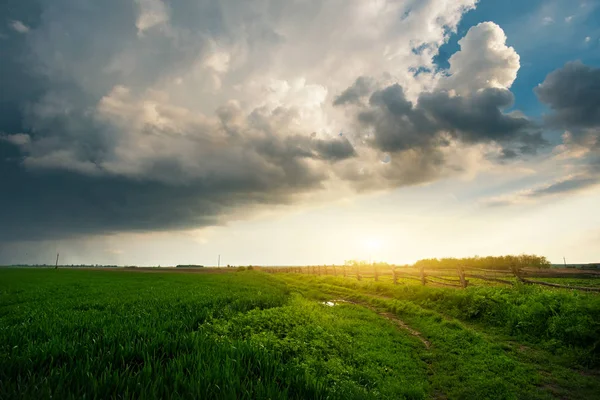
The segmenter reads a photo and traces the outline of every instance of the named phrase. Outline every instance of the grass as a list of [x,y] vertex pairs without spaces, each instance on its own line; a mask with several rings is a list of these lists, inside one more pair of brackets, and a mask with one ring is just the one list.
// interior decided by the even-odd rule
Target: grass
[[497,287],[472,287],[465,290],[425,287],[414,285],[395,285],[350,279],[281,274],[278,278],[285,280],[292,289],[318,299],[330,297],[350,299],[394,314],[415,329],[419,330],[431,343],[431,362],[435,372],[430,380],[433,388],[451,398],[555,398],[596,399],[600,390],[598,363],[600,332],[600,295],[560,289],[548,289],[535,286]]
[[[534,287],[475,287],[465,290],[445,289],[328,277],[287,274],[268,275],[254,270],[221,274],[152,273],[74,270],[0,269],[0,398],[109,398],[334,399],[549,399],[556,398],[599,399],[598,353],[600,333],[600,295]],[[344,298],[354,303],[336,302],[336,306],[323,305],[323,301]],[[399,321],[413,329],[412,333],[399,325]]]
[[564,285],[584,287],[600,287],[600,279],[594,278],[587,278],[589,279],[581,278],[527,278],[534,281],[540,281],[559,284]]
[[[350,306],[330,307],[290,294],[285,284],[263,274],[248,272],[210,275],[51,270],[1,270],[0,278],[0,398],[141,398],[350,398],[426,398],[428,391],[425,364],[414,350],[420,343],[409,335],[402,335],[389,323],[366,309]],[[371,334],[378,331],[375,341]]]

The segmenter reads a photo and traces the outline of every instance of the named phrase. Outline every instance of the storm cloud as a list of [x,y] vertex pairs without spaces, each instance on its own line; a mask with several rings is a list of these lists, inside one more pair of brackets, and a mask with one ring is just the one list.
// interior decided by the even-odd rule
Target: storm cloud
[[[535,153],[546,145],[539,126],[520,112],[508,111],[515,99],[509,90],[519,67],[518,54],[506,45],[503,31],[493,23],[481,24],[469,31],[446,74],[426,73],[428,86],[414,77],[414,66],[433,72],[433,57],[456,28],[463,13],[475,7],[476,0],[404,2],[390,2],[384,7],[377,2],[337,0],[318,2],[209,1],[111,0],[102,2],[83,0],[74,8],[72,0],[38,1],[9,1],[0,5],[3,27],[0,51],[4,56],[0,78],[0,179],[3,188],[0,198],[0,242],[123,232],[183,229],[223,224],[266,205],[298,203],[305,196],[335,185],[345,185],[359,192],[393,188],[435,181],[467,169],[459,153],[485,143],[497,146],[504,161]],[[573,107],[553,100],[561,77],[549,79],[537,92],[559,114]],[[470,63],[481,51],[486,51],[482,64]],[[595,126],[588,110],[586,127]],[[595,79],[596,71],[588,72],[585,79]]]
[[[544,118],[545,128],[552,130],[563,130],[562,143],[554,148],[551,167],[558,171],[565,170],[569,173],[553,181],[513,195],[507,199],[493,200],[487,203],[491,206],[506,206],[536,200],[561,197],[582,191],[600,185],[600,68],[586,65],[579,61],[574,61],[548,74],[544,81],[534,89],[540,101],[549,107],[550,111]],[[514,158],[514,154],[510,153],[507,155]]]
[[[415,104],[407,99],[403,89],[398,83],[376,91],[370,96],[369,104],[356,112],[356,120],[363,129],[371,128],[374,132],[374,145],[383,151],[395,152],[418,148],[423,150],[446,146],[449,140],[456,140],[466,144],[495,142],[501,145],[516,147],[522,153],[533,153],[547,143],[542,137],[540,127],[530,119],[517,112],[506,113],[502,111],[511,106],[514,100],[512,93],[505,89],[487,88],[470,95],[451,95],[448,91],[440,90],[420,94]],[[514,154],[515,150],[510,149],[507,154]]]
[[586,65],[579,61],[567,63],[564,67],[550,73],[543,82],[535,90],[540,101],[548,105],[553,111],[545,118],[549,128],[561,128],[567,130],[563,135],[563,143],[559,150],[567,156],[571,155],[577,162],[576,166],[577,174],[535,193],[539,195],[574,192],[600,184],[600,68]]
[[600,68],[589,66],[577,61],[568,63],[562,68],[550,73],[544,81],[535,90],[540,101],[548,105],[552,109],[552,114],[548,116],[548,121],[559,127],[573,130],[581,128],[600,128]]
[[357,78],[354,84],[345,90],[338,96],[335,99],[333,104],[336,106],[347,104],[358,104],[361,100],[370,95],[375,87],[376,82],[373,78],[362,76]]

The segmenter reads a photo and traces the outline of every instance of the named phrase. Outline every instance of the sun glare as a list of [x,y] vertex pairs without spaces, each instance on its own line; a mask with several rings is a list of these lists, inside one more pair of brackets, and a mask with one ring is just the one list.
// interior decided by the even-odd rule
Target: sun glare
[[382,245],[382,241],[378,238],[374,238],[372,237],[370,238],[365,238],[363,241],[363,246],[368,250],[373,251],[381,249]]

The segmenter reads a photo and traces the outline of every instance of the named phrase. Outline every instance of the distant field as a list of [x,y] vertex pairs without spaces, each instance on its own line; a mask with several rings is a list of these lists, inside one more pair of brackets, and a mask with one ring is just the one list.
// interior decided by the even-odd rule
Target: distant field
[[[66,399],[99,398],[375,399],[418,399],[439,398],[462,399],[598,399],[600,391],[600,295],[534,286],[485,286],[460,289],[366,281],[339,277],[224,270],[231,273],[143,273],[128,271],[45,269],[4,269],[0,271],[0,398]],[[596,286],[596,280],[568,279],[575,285]]]

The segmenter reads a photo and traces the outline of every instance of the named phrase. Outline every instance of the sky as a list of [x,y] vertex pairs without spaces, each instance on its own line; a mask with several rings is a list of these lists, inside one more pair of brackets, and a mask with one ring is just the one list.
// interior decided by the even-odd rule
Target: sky
[[600,1],[582,0],[190,0],[52,0],[6,0],[0,8],[0,264],[53,264],[58,252],[62,264],[174,265],[179,264],[216,265],[220,254],[221,265],[301,265],[332,264],[357,259],[406,264],[423,258],[479,256],[526,253],[544,255],[552,262],[600,262]]

